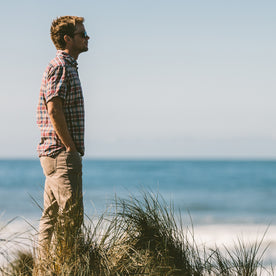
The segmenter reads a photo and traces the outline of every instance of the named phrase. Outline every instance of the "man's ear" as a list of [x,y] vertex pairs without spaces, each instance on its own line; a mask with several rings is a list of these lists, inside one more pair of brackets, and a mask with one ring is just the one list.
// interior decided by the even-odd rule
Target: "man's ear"
[[69,43],[72,39],[69,35],[64,35],[64,39],[65,43]]

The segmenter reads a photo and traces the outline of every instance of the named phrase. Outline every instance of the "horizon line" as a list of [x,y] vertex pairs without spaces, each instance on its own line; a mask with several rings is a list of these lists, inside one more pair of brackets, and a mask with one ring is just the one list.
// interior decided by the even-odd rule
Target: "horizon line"
[[[203,156],[180,156],[182,157],[176,156],[135,156],[98,156],[92,157],[94,156],[84,156],[83,159],[87,161],[276,161],[276,157],[260,156]],[[36,160],[40,161],[38,156],[20,156],[16,157],[14,156],[10,157],[0,156],[0,161],[13,161],[28,160],[32,161]]]

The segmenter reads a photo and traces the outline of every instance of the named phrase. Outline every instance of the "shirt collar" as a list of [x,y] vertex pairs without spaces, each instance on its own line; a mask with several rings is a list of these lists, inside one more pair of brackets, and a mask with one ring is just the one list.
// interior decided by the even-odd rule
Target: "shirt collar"
[[58,50],[57,52],[57,56],[64,59],[68,62],[73,66],[77,68],[78,64],[76,60],[71,56],[69,54],[62,50]]

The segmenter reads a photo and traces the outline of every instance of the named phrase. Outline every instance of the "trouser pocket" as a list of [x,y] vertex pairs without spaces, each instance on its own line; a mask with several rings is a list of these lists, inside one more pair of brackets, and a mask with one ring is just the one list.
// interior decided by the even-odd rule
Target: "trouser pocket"
[[56,171],[56,159],[51,157],[46,156],[42,156],[41,158],[40,156],[41,167],[42,165],[43,171],[45,176],[48,176],[52,174]]

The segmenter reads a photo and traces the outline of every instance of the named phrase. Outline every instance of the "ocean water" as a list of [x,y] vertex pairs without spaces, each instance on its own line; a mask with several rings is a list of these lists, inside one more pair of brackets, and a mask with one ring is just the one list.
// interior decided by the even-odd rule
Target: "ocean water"
[[[127,198],[131,195],[137,198],[141,197],[141,192],[148,191],[161,195],[168,204],[173,203],[175,210],[181,211],[184,224],[191,225],[191,218],[193,224],[196,241],[209,247],[227,245],[229,249],[239,237],[249,242],[254,242],[261,239],[266,231],[263,246],[270,245],[263,259],[268,266],[271,262],[276,267],[276,161],[256,161],[172,160],[93,160],[83,159],[83,184],[85,212],[90,217],[100,214],[114,202],[115,195],[119,198]],[[41,214],[42,198],[43,194],[44,176],[38,159],[34,160],[0,160],[0,221],[0,226],[11,219],[16,218],[10,225],[0,232],[0,238],[13,232],[28,233],[27,229],[30,224],[37,228]]]
[[[183,216],[190,214],[195,224],[265,224],[276,225],[276,161],[215,161],[201,160],[197,161],[165,160],[91,160],[83,159],[83,183],[85,210],[87,214],[100,213],[113,202],[115,196],[125,198],[131,194],[136,197],[140,196],[142,190],[160,194],[168,203],[173,202],[175,209],[180,209]],[[30,219],[39,219],[41,211],[37,205],[42,205],[44,178],[43,173],[38,160],[0,160],[0,212],[5,219],[12,218],[18,216]]]

